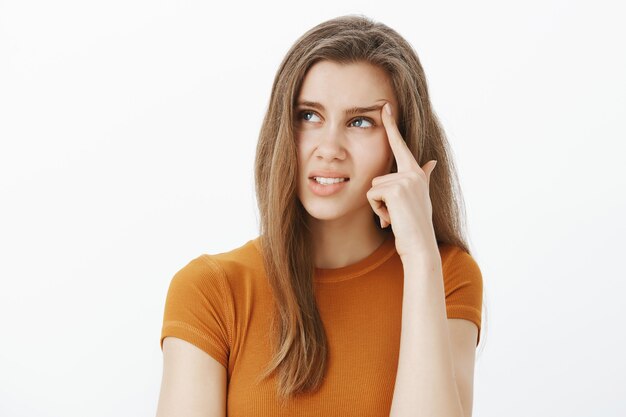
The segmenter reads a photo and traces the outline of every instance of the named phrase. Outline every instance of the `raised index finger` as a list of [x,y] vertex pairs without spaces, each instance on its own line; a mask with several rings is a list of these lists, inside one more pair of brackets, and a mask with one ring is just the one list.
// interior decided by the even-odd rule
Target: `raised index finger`
[[394,118],[391,112],[391,107],[390,103],[386,103],[381,110],[383,124],[386,130],[389,142],[397,164],[398,172],[412,171],[420,168],[415,158],[406,144],[398,129]]

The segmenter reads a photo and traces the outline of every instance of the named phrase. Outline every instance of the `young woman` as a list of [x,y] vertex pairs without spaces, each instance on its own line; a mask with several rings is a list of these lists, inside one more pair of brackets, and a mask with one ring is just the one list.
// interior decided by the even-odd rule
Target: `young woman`
[[430,104],[424,72],[414,50],[398,33],[384,25],[359,16],[345,16],[324,22],[305,33],[286,54],[274,81],[269,106],[260,132],[255,165],[256,188],[261,220],[260,236],[227,253],[199,255],[175,274],[167,295],[161,341],[164,358],[164,371],[157,416],[471,416],[475,349],[481,337],[482,272],[471,256],[461,229],[461,197],[449,146]]

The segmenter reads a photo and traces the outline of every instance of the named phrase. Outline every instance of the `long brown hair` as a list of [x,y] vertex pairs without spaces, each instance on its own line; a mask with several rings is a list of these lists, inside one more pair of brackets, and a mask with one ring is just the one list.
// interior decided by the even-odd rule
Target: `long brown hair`
[[425,75],[417,55],[409,43],[393,29],[360,15],[348,15],[329,20],[314,27],[302,35],[287,52],[275,76],[268,108],[263,121],[256,150],[255,169],[256,194],[260,213],[260,236],[266,272],[274,297],[276,307],[272,325],[273,357],[261,378],[278,371],[278,396],[283,399],[299,393],[316,391],[321,384],[326,371],[327,341],[315,299],[313,284],[314,267],[310,231],[307,226],[305,211],[296,194],[298,172],[293,110],[306,72],[316,61],[327,60],[342,63],[368,62],[384,69],[390,77],[399,106],[399,129],[413,155],[417,155],[420,166],[433,159],[438,161],[430,180],[430,191],[434,228],[438,244],[454,244],[469,253],[465,238],[464,209],[462,196],[447,139],[431,107]]

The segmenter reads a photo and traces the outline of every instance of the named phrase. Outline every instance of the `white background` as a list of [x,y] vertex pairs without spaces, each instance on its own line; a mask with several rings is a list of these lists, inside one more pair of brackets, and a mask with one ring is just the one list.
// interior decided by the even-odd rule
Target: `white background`
[[626,337],[623,323],[625,226],[626,78],[625,14],[619,1],[427,2],[345,1],[212,5],[207,1],[0,1],[0,416],[154,416],[163,366],[159,341],[165,297],[172,275],[198,254],[228,251],[257,236],[258,218],[253,183],[254,150],[276,69],[291,44],[308,29],[325,20],[347,13],[362,13],[395,28],[415,47],[427,74],[433,102],[453,148],[467,208],[471,250],[482,271],[485,288],[483,336],[476,363],[474,416],[626,416]]

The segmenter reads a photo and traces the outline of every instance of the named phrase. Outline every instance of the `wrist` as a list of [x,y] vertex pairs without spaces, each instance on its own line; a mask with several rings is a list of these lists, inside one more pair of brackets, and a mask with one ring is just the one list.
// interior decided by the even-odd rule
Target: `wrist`
[[430,270],[437,268],[441,268],[441,258],[438,250],[436,253],[424,251],[419,252],[410,252],[402,256],[401,257],[401,261],[405,270],[413,270],[416,268],[425,268]]

